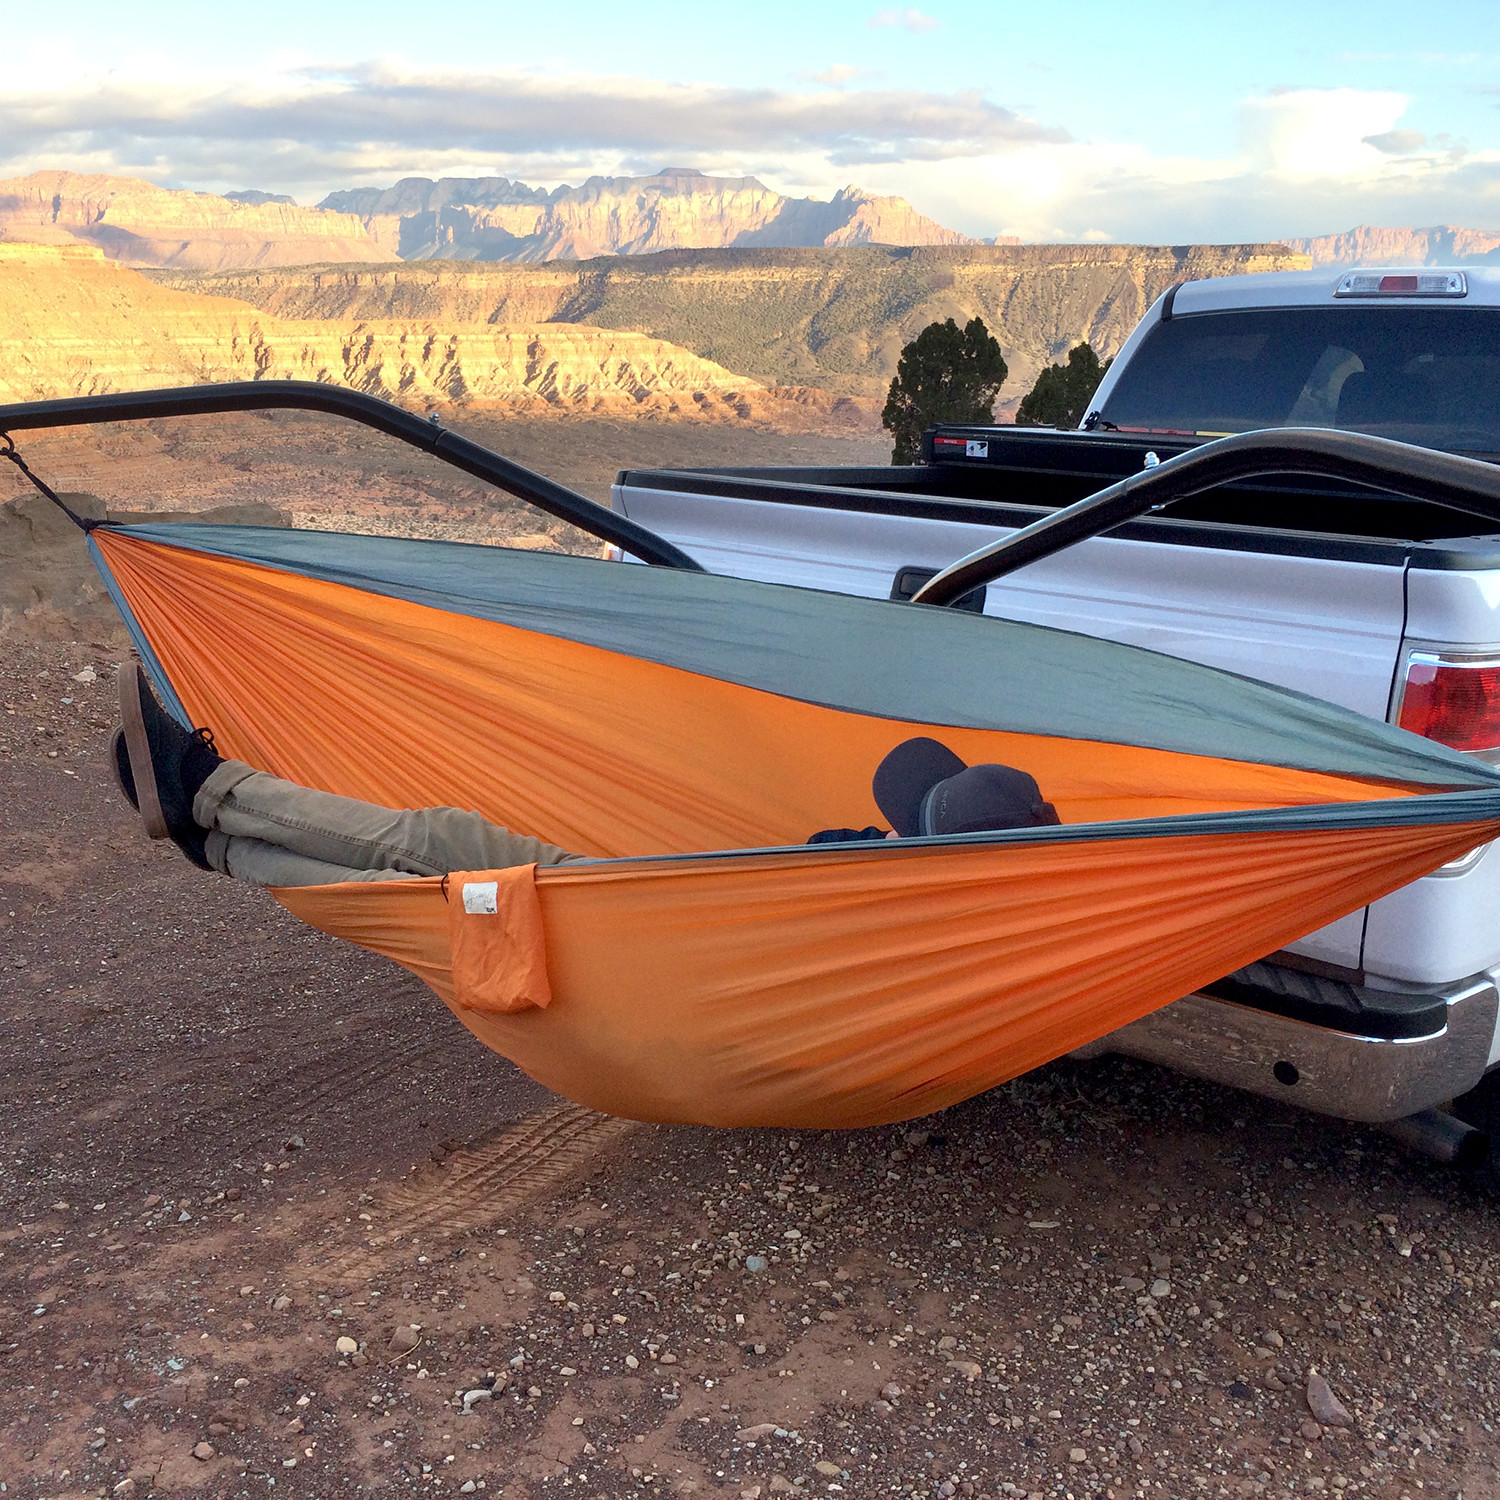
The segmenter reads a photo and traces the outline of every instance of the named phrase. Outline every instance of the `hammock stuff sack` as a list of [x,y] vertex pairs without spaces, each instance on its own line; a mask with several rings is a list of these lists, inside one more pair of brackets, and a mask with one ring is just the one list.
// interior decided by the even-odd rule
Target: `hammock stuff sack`
[[[998,619],[669,569],[453,543],[241,527],[137,525],[94,528],[89,546],[167,706],[187,724],[212,726],[222,752],[303,784],[399,808],[454,804],[594,859],[557,867],[276,890],[275,898],[307,923],[398,961],[430,986],[480,1040],[562,1095],[615,1115],[662,1121],[844,1128],[911,1118],[954,1104],[1110,1032],[1445,864],[1500,833],[1500,773],[1442,746],[1302,695],[1130,646]],[[969,763],[997,761],[1031,772],[1062,826],[939,838],[805,846],[813,830],[878,823],[870,775],[890,748],[917,734],[936,737]]]

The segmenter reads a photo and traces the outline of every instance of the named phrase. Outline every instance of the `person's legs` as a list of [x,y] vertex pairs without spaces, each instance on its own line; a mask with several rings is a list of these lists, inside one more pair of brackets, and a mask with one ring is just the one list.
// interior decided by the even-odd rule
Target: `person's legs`
[[[534,838],[513,834],[475,812],[452,808],[396,810],[308,788],[257,771],[238,761],[224,761],[207,777],[193,799],[193,821],[210,831],[209,859],[216,867],[259,884],[308,884],[340,879],[443,875],[455,870],[486,870],[533,863],[547,865],[583,858]],[[322,871],[337,870],[369,873],[320,875],[316,880],[269,878],[272,866],[292,874],[299,860]],[[247,847],[255,843],[275,849],[276,855]]]
[[393,869],[366,870],[326,863],[297,854],[275,844],[252,838],[229,836],[213,830],[205,839],[205,855],[210,868],[244,883],[260,886],[288,887],[405,879],[412,878],[405,872]]

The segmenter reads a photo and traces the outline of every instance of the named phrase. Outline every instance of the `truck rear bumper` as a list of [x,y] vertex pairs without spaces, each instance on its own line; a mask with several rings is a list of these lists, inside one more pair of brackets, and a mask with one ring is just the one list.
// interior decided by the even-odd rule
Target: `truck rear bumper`
[[1311,1022],[1209,994],[1195,993],[1071,1053],[1076,1059],[1119,1053],[1336,1117],[1373,1124],[1402,1119],[1467,1092],[1477,1084],[1488,1064],[1500,1000],[1494,976],[1482,975],[1444,992],[1425,991],[1436,1026],[1419,1036],[1380,1037]]

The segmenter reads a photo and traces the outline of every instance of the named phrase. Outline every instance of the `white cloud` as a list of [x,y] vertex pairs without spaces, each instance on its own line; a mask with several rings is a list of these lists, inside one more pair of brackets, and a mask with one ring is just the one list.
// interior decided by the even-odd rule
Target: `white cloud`
[[1239,119],[1243,155],[1250,168],[1299,178],[1363,176],[1380,169],[1381,153],[1367,138],[1392,131],[1409,103],[1401,93],[1335,89],[1283,89],[1242,102]]
[[802,72],[798,76],[832,87],[836,87],[858,78],[868,76],[866,71],[849,64],[836,63],[821,72]]
[[503,175],[542,186],[689,164],[715,175],[755,175],[782,192],[826,197],[853,179],[868,190],[905,195],[923,213],[970,235],[1016,234],[1028,240],[1243,241],[1332,232],[1361,223],[1500,225],[1500,152],[1470,150],[1402,128],[1404,95],[1353,90],[1282,90],[1227,106],[1240,134],[1231,154],[1162,156],[1127,141],[1082,141],[976,93],[936,93],[845,85],[852,76],[836,65],[811,90],[739,89],[629,77],[415,70],[395,60],[333,68],[290,57],[285,72],[255,77],[198,77],[189,84],[155,58],[138,58],[103,77],[58,69],[37,92],[0,94],[0,178],[46,167],[140,175],[167,185],[285,191],[307,203],[333,188],[389,184],[400,177]]
[[7,148],[0,172],[81,160],[159,176],[164,166],[176,178],[269,182],[300,189],[399,172],[453,172],[461,161],[494,172],[497,162],[539,168],[617,161],[631,170],[671,157],[727,154],[764,161],[783,154],[816,153],[839,175],[864,164],[999,152],[1067,136],[974,93],[941,94],[892,89],[788,91],[670,83],[638,78],[416,71],[390,62],[340,69],[306,70],[263,79],[215,80],[165,89],[154,79],[113,75],[43,92],[0,96],[0,138]]
[[937,29],[940,24],[938,20],[915,8],[890,7],[883,9],[870,18],[867,24],[872,28],[899,28],[911,32],[923,32]]
[[1228,156],[1156,156],[1134,144],[1107,141],[1043,143],[1008,154],[874,167],[860,174],[865,187],[908,195],[925,214],[973,235],[1016,234],[1024,239],[1080,241],[1102,233],[1117,241],[1166,243],[1263,241],[1340,231],[1362,223],[1421,226],[1445,223],[1477,228],[1500,227],[1500,151],[1464,151],[1438,136],[1417,147],[1396,126],[1407,103],[1401,95],[1339,90],[1289,90],[1242,102],[1235,113],[1240,130],[1238,149]]

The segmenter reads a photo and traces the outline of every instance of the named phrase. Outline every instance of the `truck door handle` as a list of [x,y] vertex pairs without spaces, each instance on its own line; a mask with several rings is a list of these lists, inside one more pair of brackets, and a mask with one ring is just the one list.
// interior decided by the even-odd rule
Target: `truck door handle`
[[[905,602],[935,576],[939,570],[918,566],[906,566],[896,570],[889,595],[890,600]],[[981,585],[953,603],[950,607],[980,614],[984,612],[987,586]]]

